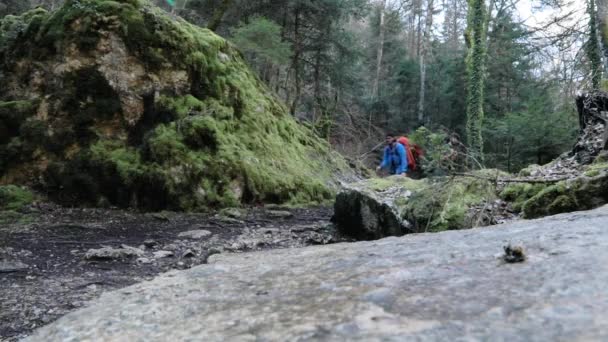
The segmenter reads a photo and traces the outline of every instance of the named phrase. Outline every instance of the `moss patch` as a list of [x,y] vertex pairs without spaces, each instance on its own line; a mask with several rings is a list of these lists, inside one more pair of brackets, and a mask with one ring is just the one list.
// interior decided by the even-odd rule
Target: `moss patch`
[[508,202],[510,202],[513,209],[518,212],[522,211],[524,203],[545,189],[548,185],[544,184],[516,183],[512,183],[504,188],[500,194],[500,198]]
[[523,205],[523,216],[526,218],[534,218],[579,210],[588,210],[602,205],[608,202],[608,172],[604,171],[598,171],[599,173],[591,177],[583,176],[573,180],[563,181],[553,185],[549,186],[528,200]]
[[595,160],[597,161],[587,167],[584,173],[584,175],[589,177],[593,177],[597,176],[603,172],[608,172],[608,162]]
[[407,219],[415,224],[417,231],[439,231],[455,229],[461,229],[471,227],[472,222],[468,222],[467,214],[472,206],[496,199],[495,188],[491,182],[475,178],[462,178],[445,178],[441,180],[431,181],[427,186],[416,192],[412,196],[407,202],[404,212]]
[[7,185],[5,186],[0,186],[0,210],[5,211],[13,211],[21,209],[25,206],[30,204],[34,201],[34,197],[33,193],[26,189],[15,185]]

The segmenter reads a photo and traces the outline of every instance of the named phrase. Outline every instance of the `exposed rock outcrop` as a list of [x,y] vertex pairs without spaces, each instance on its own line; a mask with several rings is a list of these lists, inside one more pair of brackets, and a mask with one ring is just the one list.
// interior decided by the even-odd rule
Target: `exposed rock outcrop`
[[0,171],[0,184],[26,184],[38,187],[58,200],[72,204],[112,205],[150,209],[196,209],[209,206],[233,206],[243,202],[311,202],[332,199],[336,186],[335,173],[346,172],[346,163],[308,129],[298,124],[288,114],[286,109],[249,69],[236,49],[218,35],[171,16],[143,0],[69,0],[53,14],[38,8],[19,17],[8,16],[0,22]]
[[[74,312],[39,330],[28,341],[130,341],[134,339],[150,341],[181,341],[190,340],[213,341],[236,340],[292,341],[303,340],[422,340],[426,341],[465,340],[495,341],[608,340],[607,300],[605,294],[608,254],[608,206],[594,211],[564,215],[533,221],[522,221],[492,228],[413,235],[376,241],[241,254],[212,256],[209,264],[184,271],[168,273],[153,280],[104,295],[88,308]],[[503,246],[517,242],[525,254],[524,262],[508,263],[503,260]]]
[[334,220],[342,232],[357,239],[364,240],[376,239],[388,236],[397,236],[415,232],[429,232],[453,229],[459,229],[492,224],[495,215],[488,215],[487,209],[501,209],[495,206],[498,200],[492,179],[505,174],[495,170],[485,170],[472,174],[472,177],[440,177],[417,180],[400,176],[394,176],[382,179],[376,178],[352,184],[338,194],[335,204]]

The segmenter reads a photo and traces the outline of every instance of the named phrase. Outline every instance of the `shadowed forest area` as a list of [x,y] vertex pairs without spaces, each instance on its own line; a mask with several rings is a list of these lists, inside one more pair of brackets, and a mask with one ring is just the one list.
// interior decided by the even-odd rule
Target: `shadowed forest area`
[[[530,164],[544,164],[570,148],[576,135],[576,111],[573,100],[578,92],[594,89],[594,75],[605,68],[601,63],[604,40],[602,15],[605,11],[603,1],[514,1],[491,0],[484,5],[482,49],[487,56],[476,62],[467,55],[467,31],[472,29],[467,0],[387,0],[380,1],[358,0],[287,1],[257,0],[153,0],[156,4],[196,25],[209,28],[236,44],[259,76],[287,105],[292,115],[309,125],[338,150],[355,159],[375,158],[376,154],[365,154],[383,139],[384,132],[393,131],[397,134],[411,134],[422,126],[440,135],[457,134],[463,143],[467,138],[467,73],[472,63],[479,63],[485,79],[483,91],[477,94],[483,101],[483,125],[480,133],[483,138],[484,166],[515,172]],[[5,1],[0,10],[1,15],[19,13],[36,6],[53,9],[61,5],[61,0]],[[600,20],[589,20],[591,12]]]

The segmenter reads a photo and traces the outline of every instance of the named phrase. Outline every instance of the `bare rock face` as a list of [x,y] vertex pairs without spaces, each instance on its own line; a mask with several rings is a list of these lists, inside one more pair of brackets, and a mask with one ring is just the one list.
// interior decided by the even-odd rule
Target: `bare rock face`
[[37,8],[20,16],[7,16],[0,21],[0,169],[0,184],[23,184],[37,187],[54,196],[56,200],[70,204],[109,205],[157,210],[164,209],[194,210],[211,206],[237,206],[243,202],[313,202],[331,199],[337,187],[336,174],[347,173],[346,163],[308,129],[296,123],[285,108],[246,65],[236,48],[214,33],[173,17],[145,1],[69,0],[53,14]]
[[[263,252],[212,256],[210,264],[183,271],[170,272],[151,281],[104,295],[89,307],[69,314],[53,324],[42,328],[26,341],[186,341],[263,340],[267,341],[320,340],[337,341],[350,340],[422,340],[426,341],[469,340],[501,341],[608,340],[607,300],[606,293],[608,252],[608,206],[596,210],[508,224],[490,228],[443,232],[435,234],[416,234],[373,241]],[[503,247],[512,244],[525,256],[514,263],[506,262]]]

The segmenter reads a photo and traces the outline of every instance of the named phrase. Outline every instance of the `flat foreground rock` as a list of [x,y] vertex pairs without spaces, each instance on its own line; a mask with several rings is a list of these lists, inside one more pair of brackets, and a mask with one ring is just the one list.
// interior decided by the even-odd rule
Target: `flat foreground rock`
[[[37,331],[28,341],[191,341],[380,340],[490,340],[495,341],[608,340],[608,215],[608,206],[599,209],[485,228],[429,234],[416,234],[374,241],[254,253],[213,256],[210,264],[183,271],[169,272],[151,281],[104,295],[90,307],[69,314],[53,324]],[[503,246],[510,243],[523,246],[527,259],[522,263],[507,264],[502,260]]]

